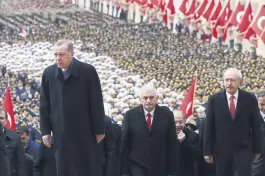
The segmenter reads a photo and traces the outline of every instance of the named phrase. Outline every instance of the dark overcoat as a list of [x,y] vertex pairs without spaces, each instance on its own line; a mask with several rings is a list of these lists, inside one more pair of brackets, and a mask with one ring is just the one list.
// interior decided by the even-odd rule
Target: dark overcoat
[[216,171],[218,176],[230,176],[234,175],[233,170],[236,168],[238,175],[243,176],[251,176],[251,163],[253,154],[257,153],[261,153],[261,139],[260,118],[260,114],[256,97],[252,94],[240,89],[238,91],[238,97],[235,115],[234,119],[230,114],[227,97],[225,91],[220,92],[210,97],[208,101],[207,114],[205,122],[205,127],[203,143],[203,149],[204,156],[214,156],[214,161],[216,164]]
[[100,161],[100,149],[95,137],[95,135],[104,134],[104,116],[105,118],[101,87],[98,75],[95,68],[91,65],[75,60],[70,71],[70,76],[65,80],[61,69],[55,64],[45,69],[43,73],[40,96],[40,122],[42,135],[49,135],[53,131],[55,156],[57,164],[57,168],[58,176],[101,176],[102,172]]
[[147,124],[144,113],[143,106],[141,105],[126,112],[124,121],[122,138],[121,142],[120,161],[120,171],[121,175],[133,175],[130,170],[130,167],[135,165],[138,167],[144,169],[147,175],[154,176],[160,176],[177,175],[177,171],[176,167],[178,164],[177,154],[179,149],[176,142],[177,138],[176,134],[176,130],[173,113],[164,107],[156,106],[155,110],[151,129],[149,131]]

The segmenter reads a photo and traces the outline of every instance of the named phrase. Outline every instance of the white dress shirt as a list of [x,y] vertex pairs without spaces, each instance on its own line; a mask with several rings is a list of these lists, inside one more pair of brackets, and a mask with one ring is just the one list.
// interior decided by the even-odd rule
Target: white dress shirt
[[265,123],[265,115],[261,110],[260,113]]
[[145,110],[144,108],[144,111],[146,122],[148,118],[147,115],[149,113],[151,114],[151,125],[153,120],[154,115],[155,107],[153,110],[149,112]]
[[[239,95],[238,90],[237,91],[234,95],[235,99],[234,97],[235,110],[237,106],[238,96]],[[226,93],[228,104],[229,110],[230,108],[230,99],[232,95],[227,92]]]

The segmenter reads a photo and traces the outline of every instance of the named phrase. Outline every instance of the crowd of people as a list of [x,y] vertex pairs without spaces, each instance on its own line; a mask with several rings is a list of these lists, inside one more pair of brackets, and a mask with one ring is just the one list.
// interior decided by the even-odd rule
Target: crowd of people
[[[105,112],[112,120],[121,125],[127,111],[137,106],[141,103],[139,99],[141,87],[147,84],[154,86],[159,97],[157,103],[168,108],[173,111],[179,108],[196,73],[198,79],[194,102],[194,113],[188,118],[186,126],[198,132],[200,128],[200,119],[205,119],[206,104],[209,96],[223,89],[223,73],[227,68],[232,67],[240,69],[244,78],[241,88],[257,95],[264,90],[265,81],[264,58],[256,55],[255,49],[243,53],[238,47],[232,48],[224,44],[207,41],[193,36],[186,30],[181,30],[186,27],[183,23],[174,33],[161,23],[150,24],[144,23],[137,24],[118,19],[108,15],[89,11],[76,11],[67,13],[61,12],[57,13],[55,21],[45,18],[40,14],[22,15],[8,15],[0,16],[0,63],[1,69],[0,76],[0,106],[4,97],[6,88],[10,86],[13,100],[16,125],[21,136],[26,135],[25,146],[32,142],[40,143],[41,139],[39,124],[39,102],[41,78],[43,70],[54,62],[54,56],[52,52],[53,43],[63,38],[70,38],[74,43],[75,58],[79,60],[93,65],[97,70],[101,83],[103,99],[105,104]],[[10,6],[16,11],[33,8],[38,9],[53,8],[58,9],[57,1],[48,1],[43,3],[33,0],[26,2],[22,1],[14,6],[13,1],[4,1],[4,11]],[[36,158],[36,153],[32,154]],[[197,161],[201,163],[201,158]]]

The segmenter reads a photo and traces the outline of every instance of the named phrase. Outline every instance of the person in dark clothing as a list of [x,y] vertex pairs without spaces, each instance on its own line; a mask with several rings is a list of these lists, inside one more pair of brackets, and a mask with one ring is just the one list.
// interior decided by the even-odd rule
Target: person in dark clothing
[[192,130],[185,127],[185,115],[182,111],[178,110],[174,111],[174,118],[176,125],[176,131],[178,139],[177,143],[178,142],[180,142],[180,148],[179,152],[180,156],[179,167],[179,171],[180,176],[194,176],[196,172],[195,169],[195,165],[196,163],[199,159],[201,155],[201,150],[199,146],[199,135]]
[[30,132],[28,127],[24,126],[20,126],[17,131],[20,134],[21,140],[24,146],[25,153],[29,154],[30,155],[35,158],[37,157],[38,150],[39,146],[39,144],[35,142],[30,139],[30,134],[29,134]]
[[[198,176],[216,176],[216,174],[215,163],[208,163],[204,160],[203,155],[202,153],[201,156],[201,157],[198,163]],[[199,136],[199,140],[200,148],[203,148],[203,140],[204,128],[204,124],[205,120],[201,120],[200,125]]]
[[25,155],[27,163],[28,176],[34,176],[33,173],[34,158],[34,157],[26,153],[25,154]]
[[2,124],[4,128],[5,143],[7,148],[7,152],[9,160],[10,166],[10,176],[29,176],[26,174],[28,174],[25,155],[24,152],[20,137],[16,132],[6,127],[7,122],[7,118],[8,116],[6,111],[2,108],[0,108],[0,121]]
[[[4,133],[3,131],[4,129],[1,122],[0,123],[0,167],[1,165],[0,174],[2,176],[9,176],[10,168],[8,157],[5,141]],[[3,110],[1,114],[1,109],[0,111],[0,122],[2,118],[6,118],[5,117],[3,113]]]
[[102,148],[103,153],[102,151],[103,156],[101,156],[101,158],[103,165],[103,176],[117,176],[118,172],[117,167],[117,158],[115,146],[116,146],[115,141],[115,136],[114,127],[112,123],[111,118],[107,116],[105,116],[105,136],[104,140],[100,143]]
[[33,166],[33,170],[34,176],[57,176],[56,169],[56,162],[54,152],[53,146],[54,148],[53,142],[53,138],[51,138],[51,147],[49,148],[42,143],[40,143],[40,145],[37,157]]

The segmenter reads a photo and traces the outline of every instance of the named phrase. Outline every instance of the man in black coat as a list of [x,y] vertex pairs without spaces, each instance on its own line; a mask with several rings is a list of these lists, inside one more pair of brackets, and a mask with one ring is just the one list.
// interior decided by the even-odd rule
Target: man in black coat
[[177,140],[175,123],[173,113],[167,109],[157,105],[157,101],[158,97],[156,93],[156,89],[149,85],[145,85],[141,90],[140,100],[142,105],[128,111],[125,116],[123,127],[123,132],[121,142],[120,165],[121,175],[140,176],[161,176],[176,175],[177,173],[176,169],[177,159],[177,145],[176,140]]
[[196,162],[200,159],[201,153],[200,147],[199,144],[199,135],[192,130],[189,129],[185,127],[185,115],[182,111],[178,110],[174,111],[174,118],[176,125],[176,131],[178,139],[177,143],[178,142],[180,142],[180,146],[179,155],[180,153],[179,172],[180,176],[195,176],[196,171],[195,170],[195,166]]
[[[63,40],[56,43],[54,49],[54,54],[56,58],[56,64],[50,66],[44,70],[42,78],[40,97],[40,118],[41,132],[43,136],[43,141],[46,146],[50,147],[51,132],[53,131],[55,156],[57,164],[57,170],[58,176],[73,176],[71,175],[84,176],[90,175],[93,176],[101,176],[102,172],[100,157],[100,148],[97,144],[104,138],[104,131],[105,127],[104,122],[104,116],[105,118],[101,87],[98,75],[94,67],[91,65],[81,62],[74,58],[73,44],[68,40]],[[84,135],[87,137],[80,137]]]
[[264,161],[265,153],[265,91],[261,92],[257,95],[258,103],[260,111],[261,116],[260,121],[261,125],[262,137],[261,142],[262,140],[262,151],[261,156],[256,162],[252,164],[252,176],[264,176],[265,174],[265,165]]
[[261,149],[261,145],[260,114],[256,97],[250,93],[239,89],[239,87],[242,82],[242,74],[238,69],[230,68],[224,74],[224,84],[226,90],[215,94],[208,98],[207,113],[205,123],[203,151],[206,162],[211,163],[216,162],[216,171],[218,176],[233,176],[236,169],[239,176],[251,176],[251,163],[256,161],[260,157]]
[[36,159],[33,166],[33,170],[34,176],[57,176],[56,166],[56,162],[54,152],[53,142],[53,138],[51,138],[51,146],[50,148],[46,146],[42,143],[40,143],[40,145],[37,158]]
[[[198,176],[216,176],[216,168],[215,163],[207,163],[204,158],[203,155],[203,153],[201,153],[201,157],[199,161],[198,162]],[[201,120],[200,125],[199,134],[199,138],[200,148],[203,148],[203,137],[204,131],[205,119],[203,120]]]
[[4,129],[2,125],[2,121],[4,120],[6,115],[5,111],[2,111],[4,110],[0,108],[0,167],[1,165],[0,174],[2,176],[9,176],[10,168],[8,157],[5,141]]
[[[6,127],[8,115],[4,109],[0,108],[0,121],[4,128],[5,144],[6,144],[7,152],[9,160],[10,166],[10,176],[28,176],[27,165],[27,163],[24,152],[20,137],[17,133]],[[2,169],[1,167],[0,171]]]

